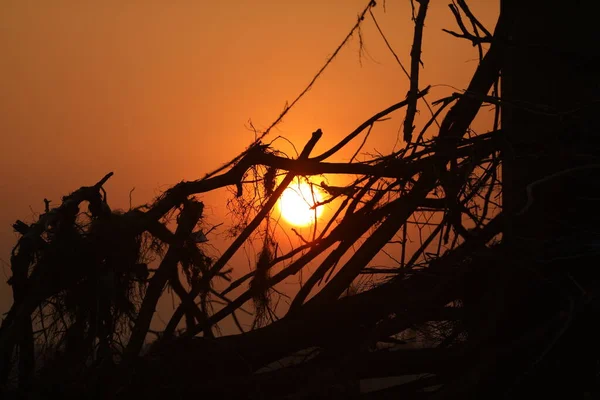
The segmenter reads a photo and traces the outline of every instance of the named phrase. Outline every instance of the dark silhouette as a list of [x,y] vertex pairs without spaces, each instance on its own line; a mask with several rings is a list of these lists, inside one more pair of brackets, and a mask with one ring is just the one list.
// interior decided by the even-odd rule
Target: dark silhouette
[[[36,399],[54,395],[76,398],[175,398],[191,396],[215,399],[422,398],[529,399],[552,395],[572,399],[599,396],[598,297],[600,273],[596,269],[600,246],[596,191],[600,166],[597,142],[600,83],[596,52],[584,43],[599,43],[600,36],[592,4],[578,1],[559,9],[541,1],[502,0],[500,17],[493,33],[486,29],[462,0],[449,5],[461,32],[447,31],[478,46],[481,60],[466,91],[433,102],[432,119],[418,131],[413,123],[418,104],[425,103],[429,88],[419,90],[420,48],[428,1],[419,0],[414,3],[415,34],[407,98],[370,118],[325,154],[310,156],[323,131],[317,130],[296,159],[289,159],[259,140],[225,166],[199,180],[177,184],[150,204],[121,212],[111,210],[102,186],[112,174],[63,198],[59,207],[50,208],[32,225],[17,221],[13,228],[21,234],[11,259],[14,304],[0,327],[0,378],[4,394]],[[329,198],[340,203],[330,222],[286,255],[279,251],[271,211],[280,195],[295,178],[326,173],[357,175],[355,183],[341,189],[322,184]],[[192,196],[226,186],[236,187],[235,209],[240,220],[230,247],[216,261],[204,253],[208,228],[201,223],[204,205]],[[403,149],[365,162],[336,163],[325,161],[359,135],[367,135],[378,120],[406,106]],[[255,234],[261,243],[255,271],[232,282],[226,263]],[[272,303],[281,296],[275,286],[317,260],[283,318],[276,319]],[[167,286],[181,301],[167,325],[150,346],[145,345],[156,305]],[[423,234],[419,249],[407,252],[407,229],[416,214],[426,217],[434,227]],[[483,105],[495,106],[496,117],[489,132],[476,135],[468,128]],[[388,388],[366,392],[358,389],[361,379],[403,377]],[[245,333],[235,314],[249,301],[255,305],[255,324]],[[383,268],[370,264],[375,255],[399,244],[395,265]],[[228,317],[239,327],[240,334],[221,335],[216,327]],[[426,136],[443,111],[447,111],[432,138]],[[364,9],[351,35],[375,5],[373,1]],[[230,281],[225,290],[217,290],[214,281]],[[166,226],[175,220],[175,232]],[[154,258],[158,268],[148,268]]]

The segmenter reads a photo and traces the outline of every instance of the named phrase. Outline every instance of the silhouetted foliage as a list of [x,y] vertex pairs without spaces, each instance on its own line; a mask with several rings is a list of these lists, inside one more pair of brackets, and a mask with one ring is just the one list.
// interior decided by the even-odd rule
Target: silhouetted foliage
[[[272,126],[240,155],[204,178],[175,185],[150,204],[124,211],[111,210],[103,186],[112,174],[63,198],[61,206],[47,209],[34,224],[17,221],[13,228],[21,234],[11,257],[14,303],[0,327],[1,379],[6,395],[117,398],[175,398],[186,396],[257,399],[344,398],[534,398],[557,393],[573,399],[598,390],[597,299],[600,275],[596,272],[599,244],[594,196],[585,194],[595,186],[599,151],[590,144],[596,131],[599,88],[596,67],[580,45],[572,47],[576,58],[564,56],[570,42],[553,44],[553,28],[574,40],[583,35],[599,38],[597,30],[586,23],[586,10],[573,7],[566,16],[539,1],[525,6],[504,0],[495,32],[487,31],[462,0],[449,4],[461,32],[446,31],[479,47],[480,60],[467,90],[428,104],[428,88],[419,90],[421,39],[429,1],[417,0],[414,5],[415,35],[411,53],[410,89],[405,99],[372,116],[327,152],[310,156],[323,132],[318,128],[297,158],[289,158],[264,141]],[[337,207],[327,222],[315,226],[310,238],[296,233],[300,244],[285,251],[276,240],[286,233],[271,213],[279,197],[295,179],[326,174],[355,176],[346,188],[321,184],[327,203]],[[366,139],[378,121],[406,106],[403,149],[346,164],[326,161],[360,135]],[[220,257],[211,257],[207,242],[210,230],[203,218],[204,205],[194,195],[224,187],[236,188],[229,205],[238,223],[230,230],[232,243]],[[167,287],[178,297],[178,305],[164,329],[147,345],[156,305]],[[254,270],[232,282],[228,265],[233,255],[249,242],[258,243]],[[282,295],[277,286],[293,275],[303,279],[284,316],[275,309]],[[487,133],[475,134],[469,127],[483,105],[494,106],[497,116]],[[398,377],[388,389],[359,391],[359,382],[369,379]],[[375,4],[371,0],[324,69],[358,29]],[[254,322],[247,333],[237,317],[247,304],[254,304]],[[432,118],[417,131],[413,123],[419,104],[429,107]],[[241,333],[223,335],[219,327],[229,319]],[[419,248],[409,249],[408,227],[419,234]],[[390,265],[372,265],[375,255],[389,254]],[[578,28],[567,26],[566,20],[578,20]],[[304,90],[275,123],[302,97]]]

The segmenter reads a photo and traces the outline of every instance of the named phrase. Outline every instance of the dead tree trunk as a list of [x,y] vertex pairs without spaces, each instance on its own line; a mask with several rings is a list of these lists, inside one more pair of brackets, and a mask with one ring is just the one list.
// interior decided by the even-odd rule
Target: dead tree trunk
[[[501,85],[502,128],[506,136],[503,152],[503,210],[509,218],[503,235],[510,255],[499,273],[501,285],[495,293],[498,319],[497,341],[501,342],[517,336],[523,331],[537,326],[557,312],[565,313],[564,329],[545,349],[559,365],[549,369],[551,375],[544,375],[543,386],[537,386],[542,380],[530,380],[530,391],[538,396],[547,388],[548,393],[581,396],[587,383],[584,371],[593,371],[596,357],[587,347],[592,346],[591,329],[586,328],[590,301],[581,300],[599,276],[593,264],[598,258],[593,249],[598,240],[600,216],[596,210],[597,202],[589,193],[597,192],[600,152],[594,139],[600,127],[597,112],[600,99],[600,79],[597,66],[598,56],[586,43],[599,43],[600,34],[591,3],[579,1],[555,7],[541,0],[524,2],[513,0],[502,0],[501,9],[507,20],[506,37],[500,38],[505,43]],[[517,375],[504,371],[518,382],[526,380],[523,376],[529,365]],[[575,362],[575,358],[590,355],[585,362]]]

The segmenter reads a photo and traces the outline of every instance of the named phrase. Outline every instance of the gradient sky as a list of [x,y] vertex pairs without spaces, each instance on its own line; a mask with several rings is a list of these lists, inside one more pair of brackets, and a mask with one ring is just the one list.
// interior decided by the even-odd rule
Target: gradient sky
[[[83,185],[92,185],[110,170],[116,173],[105,186],[112,208],[129,208],[129,191],[134,187],[133,206],[149,202],[163,190],[180,181],[196,179],[237,155],[254,139],[254,133],[245,127],[250,119],[258,129],[265,129],[304,87],[353,26],[367,0],[288,1],[260,0],[247,1],[153,0],[54,1],[4,0],[0,1],[0,252],[4,273],[0,272],[0,312],[5,312],[11,304],[10,289],[4,283],[10,274],[10,250],[18,238],[10,226],[17,218],[32,222],[35,212],[43,211],[43,197],[51,199],[56,207],[61,197]],[[369,17],[361,30],[366,52],[359,58],[359,41],[356,35],[310,92],[271,136],[283,135],[301,148],[314,130],[321,128],[325,135],[314,152],[321,153],[370,116],[405,97],[409,82],[385,46]],[[432,0],[424,32],[422,83],[465,88],[477,64],[477,50],[468,43],[451,37],[440,29],[456,27],[446,1]],[[408,67],[413,28],[410,0],[392,0],[380,1],[374,13],[404,65]],[[392,120],[381,124],[364,150],[386,152],[393,148],[404,113],[397,113]],[[470,0],[472,11],[492,31],[499,11],[499,0]],[[227,221],[225,203],[226,190],[203,196],[212,222]],[[433,86],[430,101],[456,91],[447,86]],[[281,140],[275,143],[289,153],[291,147]],[[421,106],[421,119],[429,112]]]

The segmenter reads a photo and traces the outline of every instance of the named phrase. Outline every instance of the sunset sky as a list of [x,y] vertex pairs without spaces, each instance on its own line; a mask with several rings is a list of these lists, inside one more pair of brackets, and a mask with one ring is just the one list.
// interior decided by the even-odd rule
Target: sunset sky
[[[58,207],[62,196],[84,185],[91,185],[112,170],[115,174],[105,186],[111,208],[128,209],[130,189],[134,206],[152,201],[161,191],[182,180],[194,180],[226,162],[246,148],[255,137],[247,127],[250,119],[258,130],[266,128],[311,79],[350,30],[368,0],[285,1],[113,0],[94,1],[88,0],[55,1],[3,0],[0,4],[0,258],[4,270],[0,274],[0,312],[7,311],[11,303],[11,290],[4,283],[10,275],[10,251],[18,237],[10,226],[17,218],[32,223],[35,212],[43,211],[45,197]],[[284,136],[301,148],[318,127],[325,132],[314,153],[324,151],[373,114],[404,98],[408,90],[408,80],[384,44],[369,16],[361,29],[365,52],[359,54],[359,38],[356,34],[314,87],[267,139]],[[477,64],[477,50],[469,43],[449,36],[440,29],[457,29],[446,1],[431,0],[424,33],[422,87],[431,84],[430,102],[466,86]],[[380,1],[373,12],[404,65],[408,68],[413,29],[410,0],[390,0]],[[378,126],[364,151],[387,153],[395,146],[404,115],[403,110]],[[204,196],[207,216],[212,222],[230,222],[224,202],[229,192],[222,190]],[[481,21],[492,31],[499,11],[499,0],[470,0],[469,5]],[[293,156],[290,145],[279,139],[274,144]],[[429,113],[421,102],[417,126]],[[352,152],[339,155],[337,161],[347,160]],[[223,248],[217,239],[214,246]]]

